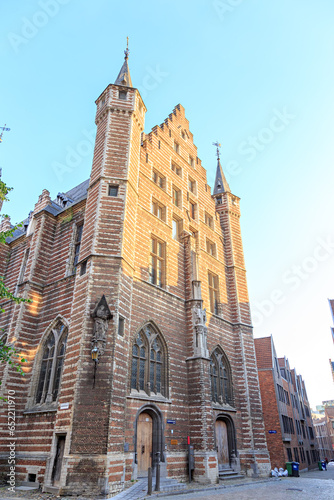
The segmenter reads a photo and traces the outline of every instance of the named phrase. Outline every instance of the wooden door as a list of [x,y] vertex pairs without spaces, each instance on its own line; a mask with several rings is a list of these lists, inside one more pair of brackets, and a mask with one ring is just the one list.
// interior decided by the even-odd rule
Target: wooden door
[[138,472],[138,476],[147,476],[148,468],[152,466],[152,430],[153,426],[152,417],[147,413],[144,412],[139,415],[137,425],[137,452]]
[[59,485],[60,482],[62,463],[64,453],[65,443],[65,436],[58,436],[57,441],[57,445],[56,454],[53,467],[52,476],[52,482],[55,486]]
[[218,462],[219,470],[226,467],[230,467],[229,460],[228,436],[227,431],[227,426],[225,422],[221,420],[217,420],[215,425],[216,435],[216,442],[218,458]]

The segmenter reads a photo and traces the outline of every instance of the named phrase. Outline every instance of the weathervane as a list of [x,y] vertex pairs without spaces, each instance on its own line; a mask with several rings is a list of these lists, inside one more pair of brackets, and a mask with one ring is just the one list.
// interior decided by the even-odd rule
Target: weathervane
[[128,44],[129,46],[129,37],[127,37],[127,47],[125,51],[124,50],[125,55],[125,59],[128,59],[129,51]]
[[6,124],[5,123],[4,127],[0,127],[0,131],[1,129],[2,131],[0,135],[0,143],[2,142],[2,138],[4,130],[5,131],[10,131],[10,128],[6,128]]
[[220,152],[219,148],[221,148],[221,144],[217,141],[213,143],[212,143],[215,147],[216,145],[217,150],[216,152],[218,160],[220,159]]

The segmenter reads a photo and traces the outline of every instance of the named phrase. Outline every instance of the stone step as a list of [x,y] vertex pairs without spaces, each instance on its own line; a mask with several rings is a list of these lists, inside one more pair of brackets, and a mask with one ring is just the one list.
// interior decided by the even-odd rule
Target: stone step
[[[186,489],[187,487],[185,483],[180,483],[177,481],[178,480],[165,478],[160,480],[160,489],[159,491],[163,492],[167,492],[180,491]],[[153,491],[155,488],[155,481],[153,481]]]
[[232,472],[234,473],[226,474],[222,474],[224,475],[219,474],[219,482],[222,481],[241,479],[243,479],[246,477],[242,474],[240,474],[236,472]]

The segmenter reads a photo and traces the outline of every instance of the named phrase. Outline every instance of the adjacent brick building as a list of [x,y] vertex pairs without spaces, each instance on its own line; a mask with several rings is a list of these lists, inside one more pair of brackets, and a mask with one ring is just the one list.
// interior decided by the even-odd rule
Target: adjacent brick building
[[[127,51],[125,61],[114,84],[110,84],[97,99],[96,125],[97,129],[92,171],[89,180],[52,201],[48,191],[43,191],[27,221],[1,249],[0,273],[5,275],[8,287],[19,296],[32,298],[32,304],[5,303],[1,321],[6,330],[8,342],[15,344],[26,358],[24,379],[7,365],[3,374],[2,391],[16,390],[17,476],[19,480],[37,480],[61,492],[90,494],[121,491],[130,480],[142,475],[161,458],[162,474],[182,479],[187,476],[187,439],[189,435],[195,451],[194,480],[215,483],[220,469],[230,467],[250,475],[268,475],[270,466],[263,421],[240,229],[240,199],[230,191],[218,157],[215,187],[211,192],[183,107],[179,104],[161,125],[144,135],[145,106],[139,92],[131,84]],[[6,418],[2,417],[2,462],[7,472],[7,445]]]
[[319,454],[306,391],[305,385],[301,375],[297,375],[296,370],[290,368],[289,361],[285,358],[277,358],[272,336],[255,339],[255,346],[260,385],[267,442],[272,467],[285,467],[285,462],[296,461],[300,463],[299,470],[315,467],[319,458]]
[[329,460],[334,458],[334,401],[323,401],[323,405],[319,407],[320,411],[316,412],[312,412],[312,418],[315,430],[317,442],[318,442],[319,453],[321,459],[327,458]]

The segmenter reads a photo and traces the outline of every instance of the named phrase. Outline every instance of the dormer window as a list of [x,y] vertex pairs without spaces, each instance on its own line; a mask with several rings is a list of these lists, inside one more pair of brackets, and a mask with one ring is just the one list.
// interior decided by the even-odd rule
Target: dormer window
[[66,208],[70,205],[69,204],[73,203],[74,202],[63,193],[58,193],[57,197],[56,202],[61,208]]
[[119,93],[119,99],[122,100],[127,100],[127,92],[122,90],[120,90]]

